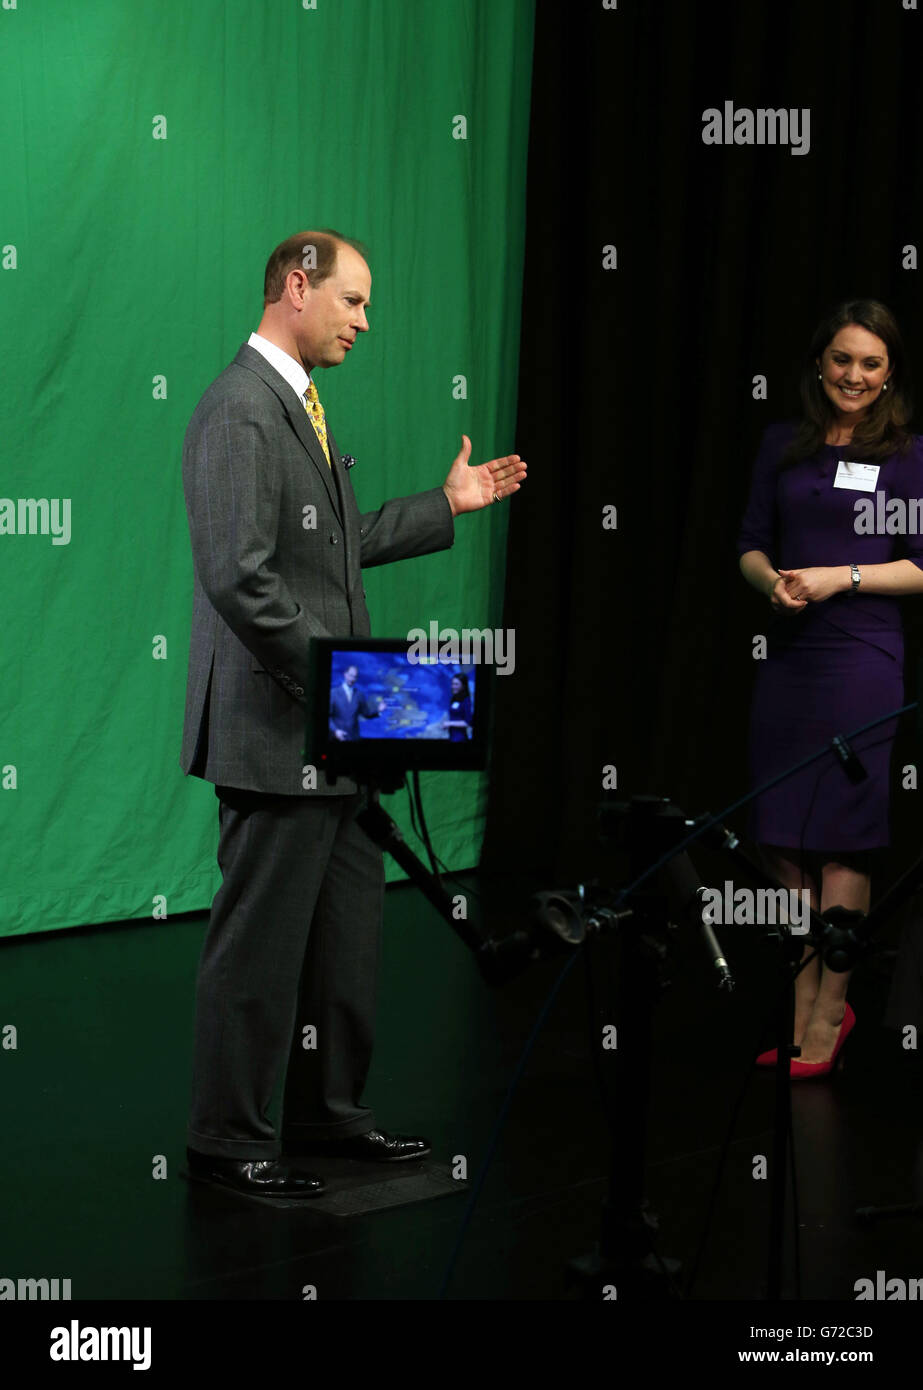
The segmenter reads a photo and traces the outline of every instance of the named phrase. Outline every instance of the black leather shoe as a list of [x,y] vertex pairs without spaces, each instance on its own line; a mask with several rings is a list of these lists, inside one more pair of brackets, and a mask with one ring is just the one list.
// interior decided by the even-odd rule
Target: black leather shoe
[[374,1129],[367,1132],[338,1140],[305,1140],[297,1143],[295,1151],[320,1157],[346,1157],[365,1161],[394,1162],[423,1158],[431,1154],[430,1142],[424,1138],[390,1134]]
[[322,1179],[277,1160],[238,1160],[204,1154],[187,1146],[187,1160],[190,1176],[197,1180],[218,1184],[249,1195],[269,1197],[300,1198],[319,1196],[327,1189]]

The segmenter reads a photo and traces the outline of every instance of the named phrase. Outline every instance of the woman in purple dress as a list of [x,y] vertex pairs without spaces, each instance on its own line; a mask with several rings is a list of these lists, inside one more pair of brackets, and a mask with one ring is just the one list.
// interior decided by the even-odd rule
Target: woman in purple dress
[[467,742],[472,724],[472,704],[468,680],[464,673],[453,675],[451,682],[451,700],[447,717],[442,722],[442,726],[448,729],[450,741]]
[[[771,426],[765,432],[755,464],[749,500],[738,539],[741,572],[771,604],[766,659],[758,661],[750,724],[750,773],[757,786],[843,735],[903,704],[903,636],[897,596],[923,592],[923,536],[913,533],[923,492],[923,438],[906,432],[911,407],[900,330],[887,307],[864,299],[840,305],[816,330],[801,378],[803,417],[797,424]],[[788,888],[810,890],[812,907],[822,912],[834,905],[868,911],[874,854],[889,844],[889,760],[898,721],[890,720],[851,741],[868,776],[854,784],[832,752],[753,800],[748,834],[761,846],[770,872]],[[848,974],[828,971],[815,959],[796,978],[794,1042],[802,1048],[791,1074],[804,1078],[828,1073],[855,1020],[846,1000]],[[757,1061],[768,1066],[776,1056],[768,1052]]]

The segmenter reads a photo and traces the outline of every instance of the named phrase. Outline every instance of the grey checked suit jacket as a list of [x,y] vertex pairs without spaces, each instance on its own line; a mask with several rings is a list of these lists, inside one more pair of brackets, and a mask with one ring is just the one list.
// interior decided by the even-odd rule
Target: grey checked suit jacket
[[[453,545],[455,524],[442,487],[386,502],[379,510],[360,515],[349,477],[328,424],[329,468],[309,418],[290,386],[254,348],[244,343],[234,359],[204,393],[187,428],[183,450],[183,480],[194,564],[193,606],[181,770],[220,784],[269,793],[336,796],[355,790],[354,783],[340,778],[332,789],[320,773],[316,792],[304,786],[303,751],[309,688],[309,651],[312,637],[367,636],[371,631],[360,569],[433,552]],[[316,526],[306,529],[310,507],[316,508]]]

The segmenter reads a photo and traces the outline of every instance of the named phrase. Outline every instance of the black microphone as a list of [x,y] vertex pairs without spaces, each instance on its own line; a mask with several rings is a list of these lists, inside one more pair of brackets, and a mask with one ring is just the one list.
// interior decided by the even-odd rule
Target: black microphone
[[710,959],[719,976],[719,987],[732,991],[734,987],[734,980],[723,952],[710,923],[703,914],[704,905],[703,895],[710,890],[700,883],[699,877],[688,854],[680,853],[673,857],[661,871],[670,893],[679,904],[679,911],[688,923],[698,927]]
[[832,747],[851,782],[857,784],[866,779],[868,775],[866,769],[845,737],[837,734],[832,741]]

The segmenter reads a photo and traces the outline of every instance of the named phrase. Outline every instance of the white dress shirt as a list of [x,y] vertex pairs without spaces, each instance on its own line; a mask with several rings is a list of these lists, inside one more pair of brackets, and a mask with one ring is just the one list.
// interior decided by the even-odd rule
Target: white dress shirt
[[289,384],[295,392],[302,407],[306,405],[305,396],[311,378],[305,371],[302,364],[282,349],[257,333],[251,333],[247,343],[258,351],[269,363]]

